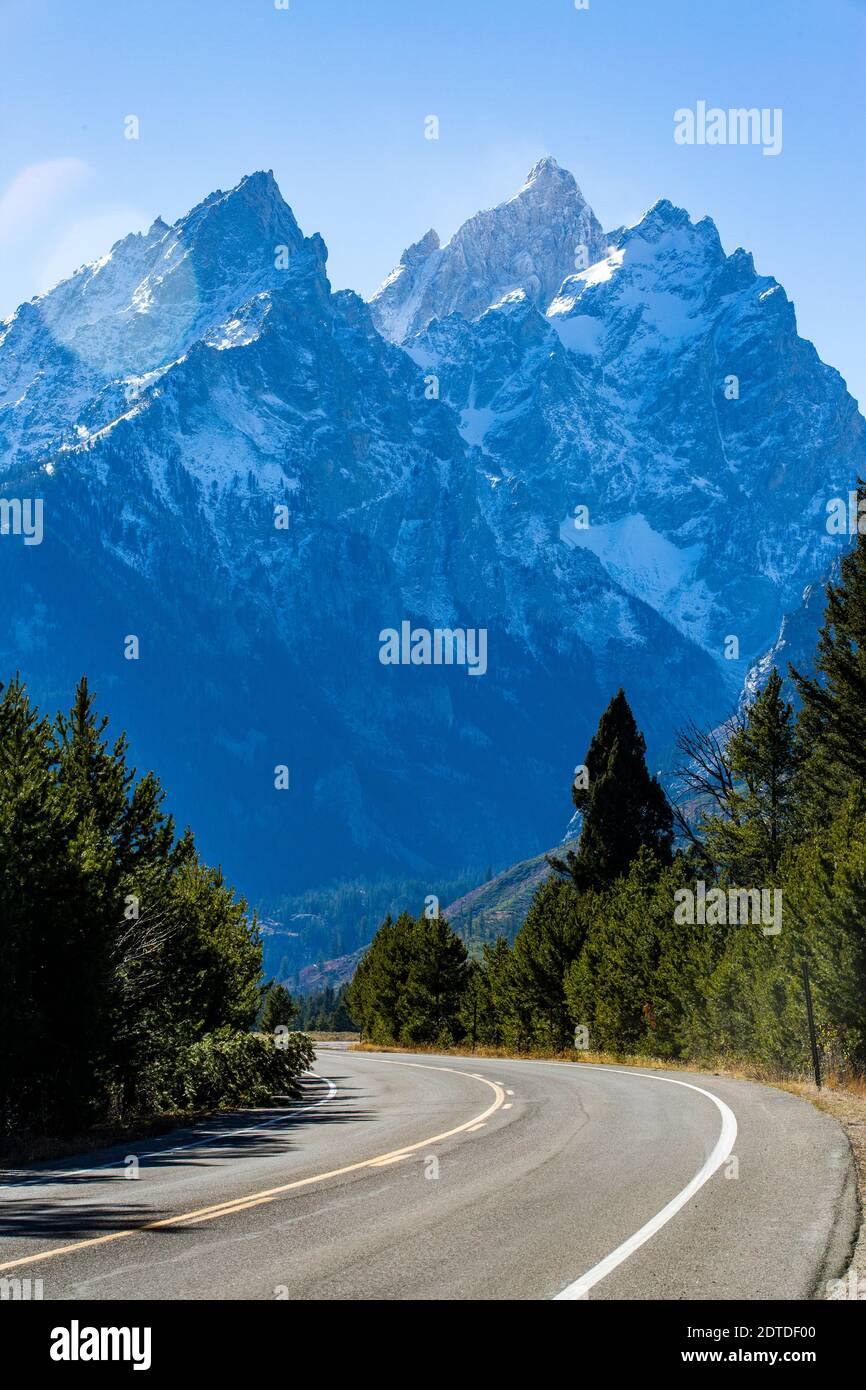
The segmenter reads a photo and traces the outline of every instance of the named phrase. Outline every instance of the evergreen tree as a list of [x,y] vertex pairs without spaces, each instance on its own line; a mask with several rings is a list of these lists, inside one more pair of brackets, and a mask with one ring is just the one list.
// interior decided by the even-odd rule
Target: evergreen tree
[[176,865],[171,880],[171,911],[176,924],[166,945],[166,966],[172,973],[174,999],[183,1001],[183,1015],[198,1035],[225,1026],[244,1031],[252,1026],[260,1004],[261,944],[255,916],[251,920],[245,899],[236,897],[225,881],[220,870],[200,864],[187,831],[181,862]]
[[357,1024],[349,1012],[346,1001],[348,984],[343,984],[336,992],[334,999],[332,1011],[325,1015],[325,1030],[337,1032],[356,1032]]
[[583,949],[566,971],[564,990],[572,1023],[586,1028],[590,1050],[661,1056],[679,1056],[687,1026],[692,1026],[706,996],[706,982],[717,959],[719,931],[715,928],[684,928],[674,924],[674,892],[684,884],[684,865],[679,856],[671,866],[661,868],[648,849],[640,850],[627,874],[585,906],[590,921]]
[[804,953],[809,958],[818,1033],[830,1067],[843,1078],[866,1072],[866,916],[862,907],[866,896],[866,817],[857,805],[859,799],[852,793],[828,828],[821,828],[791,854],[784,883],[786,898],[785,928],[777,943],[787,951],[797,1007],[797,1031],[791,1047],[801,1068],[809,1068],[803,1022],[803,1003],[798,976]]
[[646,743],[637,726],[624,693],[620,688],[602,715],[584,761],[587,772],[587,786],[576,776],[572,790],[574,805],[583,818],[577,853],[569,850],[564,860],[551,855],[549,861],[554,870],[571,876],[578,890],[605,887],[624,874],[642,846],[650,850],[661,865],[672,862],[673,816],[661,785],[646,769]]
[[586,935],[586,924],[581,912],[581,901],[572,883],[550,875],[537,890],[526,918],[515,939],[511,971],[512,989],[529,1011],[533,1041],[543,1046],[561,1050],[569,1046],[572,1038],[572,1028],[564,984],[566,971],[579,955]]
[[395,920],[388,915],[378,929],[357,967],[347,994],[347,1006],[355,1019],[365,1040],[391,1044],[401,1036],[408,1009],[407,990],[413,947],[414,920],[405,911]]
[[0,702],[0,1036],[3,1040],[3,1065],[0,1069],[0,1124],[9,1133],[24,1128],[30,1120],[47,1125],[54,1103],[46,1084],[49,1068],[65,1041],[56,1031],[57,1008],[68,1006],[68,994],[64,1002],[63,974],[68,958],[64,946],[65,918],[74,884],[66,852],[71,829],[56,785],[50,724],[32,706],[18,676],[4,688]]
[[437,1042],[447,1047],[462,1035],[460,1019],[461,1001],[467,986],[468,967],[466,946],[443,917],[427,918],[423,913],[417,921],[413,935],[413,956],[407,984],[407,1009],[401,1036],[406,1041]]
[[465,1037],[468,1045],[474,1050],[491,1016],[490,1000],[485,973],[480,963],[476,960],[469,958],[466,964],[465,985],[460,1002],[459,1015],[461,1030]]
[[774,668],[762,692],[748,708],[745,721],[734,730],[724,754],[730,773],[730,786],[726,793],[724,813],[707,816],[702,823],[708,853],[715,866],[735,883],[762,884],[776,876],[783,853],[795,835],[794,792],[797,760],[792,706],[782,698],[782,678]]
[[260,1031],[272,1034],[278,1026],[288,1026],[296,1017],[298,1010],[285,986],[277,982],[271,982],[265,993],[258,1023]]
[[321,991],[301,997],[298,1001],[297,1027],[305,1031],[336,1032],[357,1032],[357,1026],[347,1010],[346,999],[349,986],[345,983],[335,990],[332,985],[328,985]]
[[[863,799],[866,792],[866,535],[858,533],[856,544],[841,560],[839,584],[830,583],[826,589],[827,603],[815,661],[816,676],[808,676],[790,668],[801,703],[797,724],[798,739],[804,764],[802,790],[806,813],[813,824],[827,823],[851,790]],[[861,483],[860,498],[865,496]]]
[[51,1020],[53,1042],[45,1062],[44,1090],[52,1102],[51,1125],[65,1132],[96,1117],[102,1098],[110,1088],[120,1048],[121,991],[116,972],[116,944],[124,917],[123,870],[116,849],[133,775],[125,765],[125,739],[121,738],[110,748],[104,736],[108,720],[98,716],[85,679],[79,682],[70,715],[59,714],[54,723],[51,756],[56,792],[68,827],[63,846],[65,866],[63,895],[47,909],[49,930],[38,993],[42,1006]]
[[367,1040],[384,1043],[450,1042],[462,1036],[461,1011],[467,980],[467,955],[465,946],[443,918],[412,917],[404,912],[394,921],[386,917],[359,964],[346,995],[346,1006]]
[[473,976],[474,999],[470,998],[464,1003],[463,1022],[468,1032],[474,1027],[477,1042],[486,1045],[506,1047],[522,1051],[531,1047],[532,1029],[532,1011],[528,1000],[523,998],[515,975],[513,953],[506,939],[500,935],[492,942],[485,942],[481,948],[481,959]]

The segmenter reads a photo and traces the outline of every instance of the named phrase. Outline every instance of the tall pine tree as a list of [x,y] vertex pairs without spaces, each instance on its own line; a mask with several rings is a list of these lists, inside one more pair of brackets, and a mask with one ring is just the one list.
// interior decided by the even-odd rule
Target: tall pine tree
[[566,972],[581,952],[588,927],[581,914],[582,901],[572,884],[551,875],[537,890],[526,918],[515,939],[512,958],[512,979],[515,990],[523,1005],[529,1008],[532,1039],[543,1046],[561,1050],[569,1046],[573,1032],[564,984]]
[[735,729],[724,755],[730,774],[730,786],[726,796],[724,814],[706,816],[702,823],[707,851],[714,865],[732,881],[742,884],[761,884],[775,877],[785,848],[793,841],[795,830],[794,798],[796,761],[793,707],[782,697],[782,678],[774,668],[765,686],[747,711],[745,721]]
[[580,891],[607,886],[626,873],[641,847],[651,850],[662,865],[672,862],[673,818],[664,790],[646,768],[646,743],[637,726],[623,690],[619,690],[603,713],[584,760],[587,778],[576,777],[572,790],[574,805],[584,818],[577,852],[568,851],[565,860],[551,856],[548,861],[560,873],[569,874]]
[[[844,798],[853,792],[857,798],[866,799],[866,535],[860,532],[855,545],[841,560],[839,584],[830,583],[826,589],[827,603],[815,661],[816,674],[812,677],[790,668],[801,702],[796,729],[804,763],[802,789],[806,812],[812,821],[827,823]],[[861,483],[860,500],[866,497]]]
[[270,1033],[280,1026],[288,1026],[297,1015],[298,1010],[288,991],[282,983],[274,981],[270,983],[264,995],[258,1026],[262,1032]]
[[18,676],[4,688],[0,702],[0,1036],[3,1040],[3,1064],[0,1068],[0,1133],[18,1133],[30,1123],[46,1124],[53,1118],[54,1098],[45,1081],[58,1052],[62,1053],[67,1041],[58,1026],[70,1004],[70,991],[75,985],[68,972],[75,962],[66,955],[67,915],[74,910],[74,880],[67,857],[72,826],[56,784],[51,726],[32,705]]

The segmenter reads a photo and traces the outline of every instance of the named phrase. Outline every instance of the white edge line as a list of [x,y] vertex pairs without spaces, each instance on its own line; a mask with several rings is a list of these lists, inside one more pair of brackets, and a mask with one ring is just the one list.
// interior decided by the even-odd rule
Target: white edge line
[[554,1301],[585,1299],[591,1289],[634,1253],[668,1223],[712,1176],[731,1154],[737,1135],[737,1122],[733,1111],[713,1093],[693,1084],[648,1072],[624,1072],[619,1069],[584,1063],[582,1067],[595,1070],[612,1071],[620,1075],[635,1075],[658,1081],[685,1087],[710,1099],[717,1107],[722,1117],[722,1128],[715,1146],[700,1170],[684,1188],[663,1208],[635,1233],[591,1269],[556,1295]]

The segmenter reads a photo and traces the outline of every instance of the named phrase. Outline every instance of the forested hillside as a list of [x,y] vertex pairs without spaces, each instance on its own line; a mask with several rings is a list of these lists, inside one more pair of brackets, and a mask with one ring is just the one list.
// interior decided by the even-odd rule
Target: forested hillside
[[810,1061],[803,966],[810,972],[820,1053],[825,1066],[846,1077],[866,1068],[866,537],[860,535],[831,585],[812,676],[791,670],[797,705],[785,699],[782,679],[775,670],[744,712],[721,730],[687,728],[680,737],[682,805],[672,805],[646,767],[644,743],[622,690],[613,697],[574,779],[573,800],[583,819],[579,845],[550,860],[551,873],[540,885],[512,948],[503,936],[483,946],[481,961],[473,961],[447,921],[404,913],[382,924],[347,993],[348,1010],[371,1042],[490,1045],[522,1050],[579,1048],[675,1059],[739,1059],[788,1072],[805,1071]]
[[398,913],[402,905],[410,902],[420,910],[429,894],[436,895],[444,905],[492,878],[490,866],[432,880],[428,877],[393,877],[384,875],[374,880],[360,879],[341,881],[261,905],[260,925],[265,973],[304,993],[318,985],[323,971],[309,969],[331,963],[337,965],[336,975],[340,975],[339,962],[367,946],[384,915]]

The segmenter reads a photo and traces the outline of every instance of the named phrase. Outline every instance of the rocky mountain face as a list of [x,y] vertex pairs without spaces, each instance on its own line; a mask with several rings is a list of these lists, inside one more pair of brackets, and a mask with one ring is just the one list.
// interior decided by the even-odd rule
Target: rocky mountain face
[[536,892],[551,872],[547,853],[561,857],[569,850],[577,851],[578,839],[567,839],[549,851],[509,866],[491,879],[448,905],[443,913],[455,931],[478,952],[480,943],[493,943],[500,935],[512,944],[526,917]]
[[[136,761],[161,773],[179,818],[196,826],[203,851],[255,897],[363,873],[441,874],[471,862],[512,863],[557,841],[570,811],[570,777],[613,690],[623,683],[658,764],[687,716],[717,723],[735,705],[747,668],[775,643],[782,618],[829,567],[835,543],[822,524],[827,497],[844,494],[864,467],[863,422],[841,379],[797,334],[793,307],[775,281],[758,276],[746,252],[725,256],[713,225],[660,202],[637,225],[606,237],[571,176],[544,159],[511,201],[471,219],[444,248],[431,233],[409,251],[369,306],[351,291],[331,292],[322,238],[304,236],[269,173],[214,194],[171,227],[159,220],[0,325],[0,497],[44,500],[44,540],[37,546],[0,534],[0,678],[19,668],[46,707],[68,703],[75,678],[87,671],[104,705],[129,732]],[[380,633],[413,628],[486,631],[486,673],[474,679],[465,664],[382,663]],[[728,636],[738,638],[739,658],[725,658]]]
[[471,319],[519,288],[533,304],[545,310],[575,266],[593,264],[603,253],[606,242],[600,225],[573,177],[548,156],[533,166],[523,187],[507,202],[494,209],[482,211],[467,221],[443,248],[433,229],[404,253],[400,263],[370,301],[376,327],[393,341],[402,341],[431,322],[454,312]]
[[516,547],[524,540],[527,510],[544,524],[558,515],[562,542],[594,553],[611,579],[719,661],[719,678],[734,690],[775,637],[781,613],[798,606],[804,588],[827,571],[838,545],[825,529],[827,498],[843,493],[864,452],[863,420],[840,378],[797,333],[793,306],[774,279],[758,275],[746,251],[726,256],[710,218],[693,223],[685,212],[661,200],[634,226],[611,235],[598,262],[566,277],[552,300],[537,299],[530,284],[518,286],[479,315],[466,309],[434,317],[402,340],[407,353],[440,382],[442,397],[459,413],[461,434],[490,477],[493,495],[523,494],[520,513],[505,507]]

